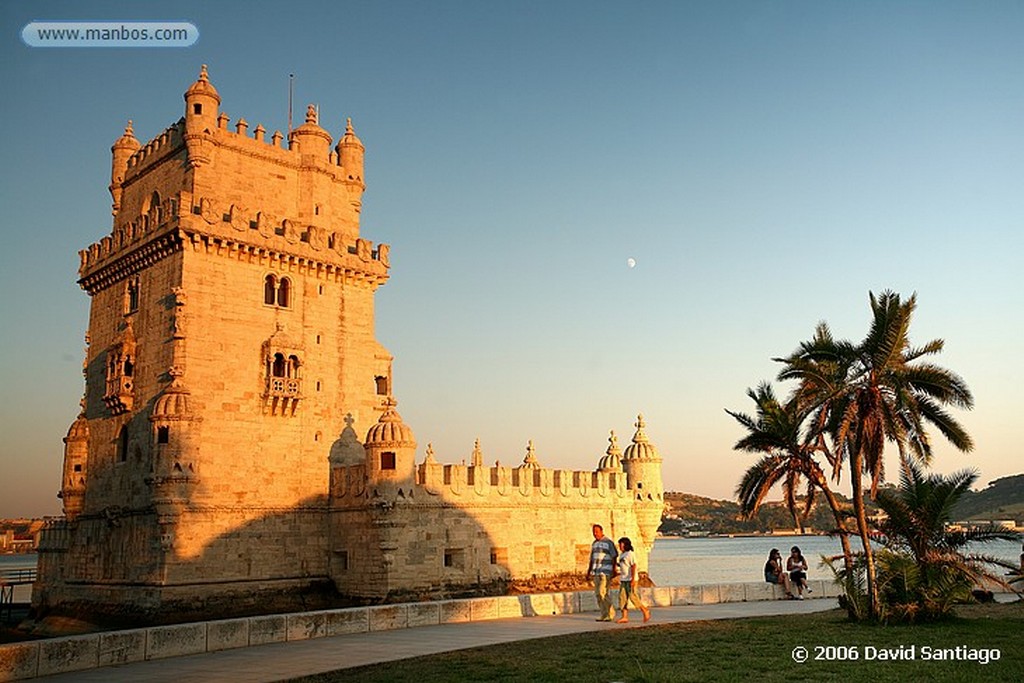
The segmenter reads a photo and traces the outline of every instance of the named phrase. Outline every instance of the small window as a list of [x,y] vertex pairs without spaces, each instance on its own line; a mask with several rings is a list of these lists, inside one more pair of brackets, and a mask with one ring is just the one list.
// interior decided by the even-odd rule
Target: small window
[[396,454],[393,452],[385,452],[381,454],[381,470],[396,470]]
[[272,377],[286,377],[286,362],[283,354],[277,353],[274,357],[272,367]]
[[376,376],[375,379],[376,391],[377,395],[385,396],[389,394],[388,387],[388,382],[386,377],[382,376]]
[[316,383],[316,390],[317,392],[321,391],[321,383],[322,382],[318,381]]
[[194,115],[201,115],[202,113],[202,104],[197,103],[193,103],[193,111]]
[[169,426],[160,426],[157,430],[157,444],[165,444],[169,443]]
[[277,285],[276,278],[272,275],[267,275],[265,278],[264,293],[264,303],[267,305],[274,305],[276,301],[276,295]]
[[120,462],[126,462],[128,455],[128,449],[129,433],[126,425],[121,427],[118,439],[118,458]]
[[282,278],[278,286],[277,295],[277,305],[284,308],[288,308],[290,305],[291,291],[290,280],[287,278]]
[[123,371],[123,375],[127,377],[133,376],[133,372],[134,368],[133,364],[130,358],[127,358],[124,362]]
[[139,291],[140,287],[138,277],[129,280],[126,286],[125,295],[125,313],[128,314],[136,312],[139,306]]
[[75,464],[73,467],[73,471],[77,473],[81,472],[82,470],[82,465],[80,464]]
[[443,564],[445,568],[460,569],[464,567],[464,560],[465,554],[463,549],[445,549],[443,556]]

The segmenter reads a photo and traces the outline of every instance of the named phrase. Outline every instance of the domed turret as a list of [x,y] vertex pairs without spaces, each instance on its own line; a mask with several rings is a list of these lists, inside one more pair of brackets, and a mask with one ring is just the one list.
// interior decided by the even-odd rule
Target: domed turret
[[84,410],[72,424],[64,440],[65,444],[62,487],[58,497],[62,498],[65,517],[70,521],[74,520],[82,511],[86,486],[89,436],[90,432],[88,422],[85,417]]
[[367,472],[371,480],[399,482],[412,479],[416,444],[412,430],[405,424],[396,409],[397,401],[390,397],[386,400],[386,409],[377,422],[368,430],[364,443],[366,458]]
[[403,421],[396,409],[397,403],[394,399],[388,399],[386,405],[388,406],[377,422],[368,431],[364,444],[365,446],[374,445],[415,446],[415,438],[411,430]]
[[310,104],[307,108],[305,123],[292,131],[289,137],[289,142],[298,143],[298,151],[305,155],[312,155],[326,159],[332,140],[331,135],[324,129],[318,125],[318,114],[314,105]]
[[186,106],[185,120],[187,132],[201,132],[205,129],[212,131],[216,128],[218,109],[221,99],[216,89],[209,80],[207,66],[203,64],[197,81],[190,86],[184,95]]
[[660,462],[661,460],[656,448],[649,440],[644,430],[645,424],[642,415],[638,415],[638,419],[635,425],[638,428],[633,437],[632,442],[627,448],[623,456],[623,460],[655,460]]
[[193,417],[190,402],[190,392],[176,379],[157,400],[152,411],[151,420],[180,419]]
[[521,469],[539,469],[540,465],[536,457],[534,446],[532,440],[528,440],[527,452],[523,462],[519,467]]
[[664,494],[661,469],[662,460],[656,448],[649,440],[645,431],[645,424],[642,415],[638,415],[635,425],[637,429],[622,458],[622,465],[627,477],[627,487],[632,495],[643,547],[649,551],[653,545],[661,518]]
[[621,461],[622,453],[618,446],[616,436],[614,430],[611,430],[609,438],[609,445],[605,455],[599,460],[598,467],[598,471],[607,472],[623,472]]
[[339,140],[336,147],[339,163],[342,167],[344,175],[346,181],[365,187],[363,180],[364,162],[364,147],[359,138],[355,135],[351,119],[348,118],[344,135]]
[[181,378],[180,368],[171,368],[172,382],[157,399],[150,414],[153,432],[153,475],[148,479],[153,489],[154,503],[176,503],[188,499],[198,481],[200,442],[199,430],[201,419],[193,410],[191,395]]
[[124,133],[114,144],[111,148],[112,155],[111,182],[108,188],[112,197],[112,214],[116,216],[120,209],[120,203],[122,192],[122,185],[127,171],[129,159],[140,149],[141,145],[134,135],[132,121],[128,120]]

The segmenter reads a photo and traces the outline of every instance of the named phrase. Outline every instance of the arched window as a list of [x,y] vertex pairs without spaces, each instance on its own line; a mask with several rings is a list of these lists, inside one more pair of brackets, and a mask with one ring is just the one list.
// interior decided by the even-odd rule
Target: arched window
[[162,204],[160,196],[158,192],[154,191],[151,196],[150,200],[149,209],[150,215],[154,217],[155,224],[150,227],[156,227],[161,224],[163,219],[162,212]]
[[286,377],[286,364],[284,354],[278,353],[274,355],[272,367],[272,377]]
[[133,371],[134,367],[130,357],[125,359],[123,367],[123,375],[127,377],[133,376]]
[[140,290],[139,279],[136,277],[129,280],[126,285],[125,294],[125,313],[128,314],[136,312],[139,306],[139,298]]
[[290,305],[291,289],[290,280],[287,278],[282,278],[279,284],[277,292],[277,305],[284,308],[288,308]]
[[298,378],[299,374],[299,360],[296,355],[291,355],[288,360],[287,371],[287,377],[292,378]]
[[268,305],[274,305],[276,301],[276,296],[277,284],[275,276],[271,275],[267,275],[265,279],[264,290],[264,303]]

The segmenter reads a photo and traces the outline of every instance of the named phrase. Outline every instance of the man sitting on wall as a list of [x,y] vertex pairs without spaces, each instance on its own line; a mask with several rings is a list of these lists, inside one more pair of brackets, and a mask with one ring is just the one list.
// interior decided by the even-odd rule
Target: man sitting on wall
[[600,616],[596,621],[613,621],[615,612],[613,604],[609,596],[609,584],[614,574],[615,563],[618,553],[614,543],[603,535],[603,527],[599,524],[594,524],[592,528],[594,540],[592,544],[587,576],[588,581],[593,576],[595,595],[597,599]]

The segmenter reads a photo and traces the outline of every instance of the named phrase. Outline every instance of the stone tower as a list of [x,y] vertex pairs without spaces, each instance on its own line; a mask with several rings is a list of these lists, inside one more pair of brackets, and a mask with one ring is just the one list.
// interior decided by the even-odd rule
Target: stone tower
[[[363,148],[349,119],[335,147],[311,105],[302,124],[286,137],[239,119],[232,127],[205,67],[184,95],[184,116],[144,145],[136,139],[132,121],[112,147],[111,185],[113,223],[111,233],[80,253],[79,283],[91,298],[83,410],[67,434],[61,493],[66,519],[45,534],[34,604],[41,609],[175,618],[199,607],[208,615],[220,605],[292,603],[299,592],[328,579],[327,511],[331,456],[344,429],[365,433],[384,415],[392,384],[391,355],[374,337],[374,293],[388,279],[389,248],[361,238],[359,222],[364,183]],[[411,469],[411,454],[400,450],[402,466]]]
[[[650,441],[645,431],[643,415],[639,415],[635,424],[636,431],[630,444],[623,453],[621,464],[627,478],[627,487],[632,491],[635,498],[634,508],[641,537],[640,541],[645,550],[644,557],[653,547],[664,506],[664,493],[661,469],[662,459],[654,445]],[[640,569],[647,570],[645,563]]]

